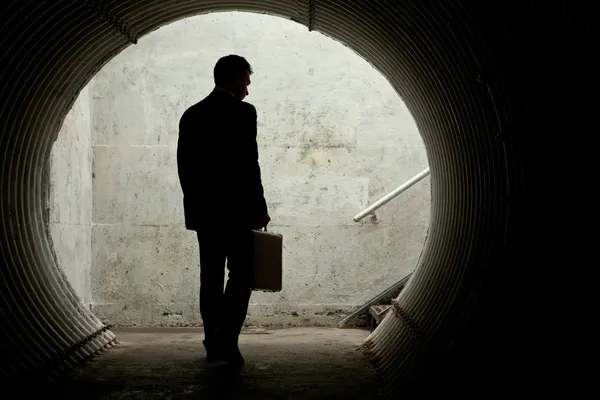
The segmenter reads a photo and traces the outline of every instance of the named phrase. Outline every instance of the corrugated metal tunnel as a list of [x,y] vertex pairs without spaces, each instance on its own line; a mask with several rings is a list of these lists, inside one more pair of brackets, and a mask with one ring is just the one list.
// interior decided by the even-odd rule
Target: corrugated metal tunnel
[[[385,75],[411,111],[426,144],[431,169],[432,191],[431,223],[428,241],[414,275],[396,302],[394,316],[386,319],[363,346],[389,390],[403,391],[429,389],[433,379],[462,389],[469,380],[493,384],[501,379],[493,373],[511,364],[508,390],[539,352],[532,339],[535,325],[528,312],[536,308],[534,280],[551,256],[544,250],[550,235],[542,216],[553,206],[544,199],[547,193],[548,144],[560,133],[585,127],[593,113],[581,112],[584,94],[598,78],[592,74],[597,64],[597,28],[592,27],[591,10],[560,1],[521,1],[515,8],[504,2],[439,1],[237,0],[100,0],[6,1],[0,11],[1,106],[0,111],[0,239],[0,355],[0,374],[3,379],[53,378],[111,345],[113,333],[81,305],[56,264],[49,245],[44,195],[47,183],[47,159],[62,122],[81,89],[109,59],[143,35],[180,18],[213,11],[237,10],[267,13],[296,21],[348,45]],[[526,345],[529,354],[517,357]],[[559,107],[557,99],[569,99]]]

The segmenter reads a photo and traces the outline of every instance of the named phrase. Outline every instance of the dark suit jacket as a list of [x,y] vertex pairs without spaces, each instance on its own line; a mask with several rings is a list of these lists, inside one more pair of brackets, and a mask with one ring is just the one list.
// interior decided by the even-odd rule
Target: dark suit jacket
[[180,119],[177,153],[177,162],[179,178],[182,189],[186,229],[197,230],[203,226],[216,224],[220,226],[233,224],[237,227],[252,227],[267,211],[258,159],[257,132],[257,119],[255,107],[249,103],[237,101],[227,92],[215,90],[203,100],[187,109]]

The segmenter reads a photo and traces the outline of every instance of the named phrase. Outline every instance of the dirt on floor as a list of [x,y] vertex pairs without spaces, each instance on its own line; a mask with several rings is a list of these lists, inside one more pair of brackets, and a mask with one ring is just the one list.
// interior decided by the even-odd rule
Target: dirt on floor
[[93,400],[100,399],[367,399],[381,398],[377,395],[378,384],[372,367],[358,347],[369,334],[367,330],[327,328],[294,328],[277,330],[261,329],[246,329],[240,337],[240,347],[247,364],[240,370],[236,370],[223,363],[206,363],[202,344],[203,334],[199,328],[173,328],[139,329],[133,328],[114,331],[120,344],[103,353],[87,364],[78,368],[61,382],[45,393],[56,398]]

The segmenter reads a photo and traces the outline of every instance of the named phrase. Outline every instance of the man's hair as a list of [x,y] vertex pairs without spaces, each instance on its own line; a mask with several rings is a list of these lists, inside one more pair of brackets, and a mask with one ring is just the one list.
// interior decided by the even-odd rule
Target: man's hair
[[226,86],[237,77],[247,72],[252,75],[252,67],[245,58],[237,55],[229,55],[219,59],[214,68],[214,81],[217,86]]

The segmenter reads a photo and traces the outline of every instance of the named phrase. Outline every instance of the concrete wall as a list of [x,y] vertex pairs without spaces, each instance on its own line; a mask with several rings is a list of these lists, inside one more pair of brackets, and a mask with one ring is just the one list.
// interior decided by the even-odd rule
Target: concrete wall
[[92,301],[91,286],[91,226],[92,204],[92,147],[90,125],[89,85],[83,89],[66,117],[58,137],[53,146],[50,157],[50,183],[48,203],[50,233],[57,261],[77,294],[86,305]]
[[138,44],[125,50],[102,69],[92,82],[92,112],[94,191],[92,245],[94,310],[101,316],[119,325],[199,325],[199,259],[195,234],[183,228],[182,197],[176,170],[176,146],[179,118],[185,109],[203,98],[213,88],[212,69],[219,56],[234,53],[246,56],[255,69],[248,99],[258,109],[259,139],[264,186],[273,221],[270,229],[284,234],[284,290],[278,294],[253,293],[248,319],[248,324],[303,325],[336,323],[346,312],[397,281],[414,268],[425,237],[429,216],[429,183],[427,179],[381,210],[379,225],[352,223],[352,216],[426,167],[426,152],[415,125],[404,104],[385,79],[366,62],[344,46],[292,22],[268,16],[239,13],[221,13],[190,18],[165,27],[141,39]]

